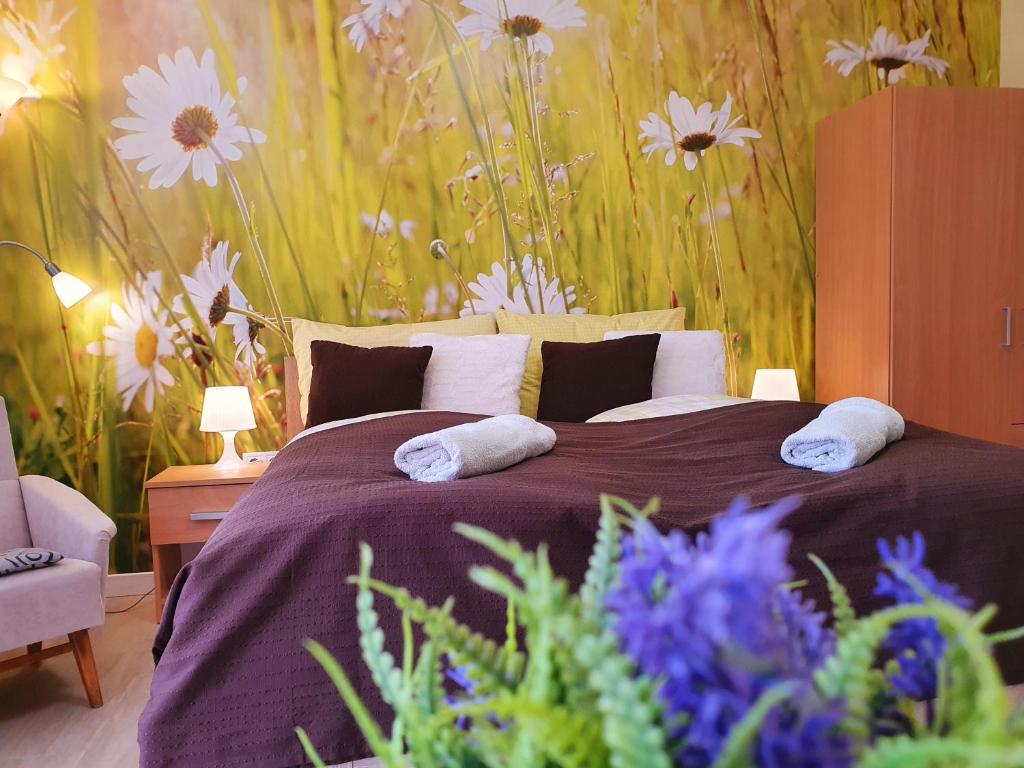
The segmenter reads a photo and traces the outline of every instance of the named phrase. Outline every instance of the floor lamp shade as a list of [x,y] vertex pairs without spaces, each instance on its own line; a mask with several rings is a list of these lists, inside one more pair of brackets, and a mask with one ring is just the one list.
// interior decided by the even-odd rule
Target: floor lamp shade
[[90,286],[80,279],[66,272],[59,271],[51,277],[53,286],[60,301],[66,308],[70,308],[91,292]]

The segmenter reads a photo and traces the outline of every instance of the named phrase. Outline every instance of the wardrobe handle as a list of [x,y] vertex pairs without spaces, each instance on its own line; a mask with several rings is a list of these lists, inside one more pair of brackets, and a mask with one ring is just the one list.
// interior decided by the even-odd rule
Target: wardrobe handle
[[1006,322],[1005,327],[1005,341],[1002,346],[1007,347],[1011,347],[1013,342],[1013,308],[1008,306],[1003,308],[1005,315]]

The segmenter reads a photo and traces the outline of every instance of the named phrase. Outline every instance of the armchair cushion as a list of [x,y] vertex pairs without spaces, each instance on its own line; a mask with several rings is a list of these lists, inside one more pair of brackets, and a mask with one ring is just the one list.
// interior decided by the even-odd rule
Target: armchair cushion
[[109,543],[116,530],[112,521],[91,502],[77,491],[50,478],[39,476],[22,476],[20,482],[32,545],[61,552],[67,557],[94,563],[101,569],[99,593],[102,597],[108,567]]
[[18,472],[11,439],[9,423],[4,399],[0,396],[0,551],[17,547],[27,547],[31,545],[22,500],[21,492],[18,480]]
[[48,567],[54,565],[63,559],[63,555],[54,551],[36,548],[17,548],[0,553],[0,577],[24,571]]
[[25,515],[19,481],[16,476],[14,479],[0,479],[0,550],[21,547],[27,547],[32,544]]
[[67,558],[54,566],[8,578],[0,578],[0,652],[103,624],[104,619],[104,603],[100,589],[101,571],[96,563]]

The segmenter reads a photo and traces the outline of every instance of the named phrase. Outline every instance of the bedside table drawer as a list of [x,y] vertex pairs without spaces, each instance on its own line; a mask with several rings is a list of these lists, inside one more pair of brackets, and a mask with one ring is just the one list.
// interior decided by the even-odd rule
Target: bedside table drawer
[[252,483],[205,486],[150,488],[149,495],[150,540],[155,545],[205,542],[219,522],[250,487]]

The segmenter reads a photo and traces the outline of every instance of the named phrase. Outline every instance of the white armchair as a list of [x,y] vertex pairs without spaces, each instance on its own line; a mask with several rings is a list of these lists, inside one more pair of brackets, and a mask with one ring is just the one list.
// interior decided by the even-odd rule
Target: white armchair
[[[104,623],[104,590],[108,567],[109,542],[117,530],[111,520],[80,493],[50,478],[39,476],[18,477],[4,399],[0,397],[0,552],[19,547],[40,547],[61,553],[65,559],[54,566],[0,577],[0,652],[26,646],[27,654],[0,662],[0,670],[31,664],[62,653],[73,651],[90,706],[102,707],[102,697],[88,630]],[[68,635],[68,642],[42,649],[42,640]]]

